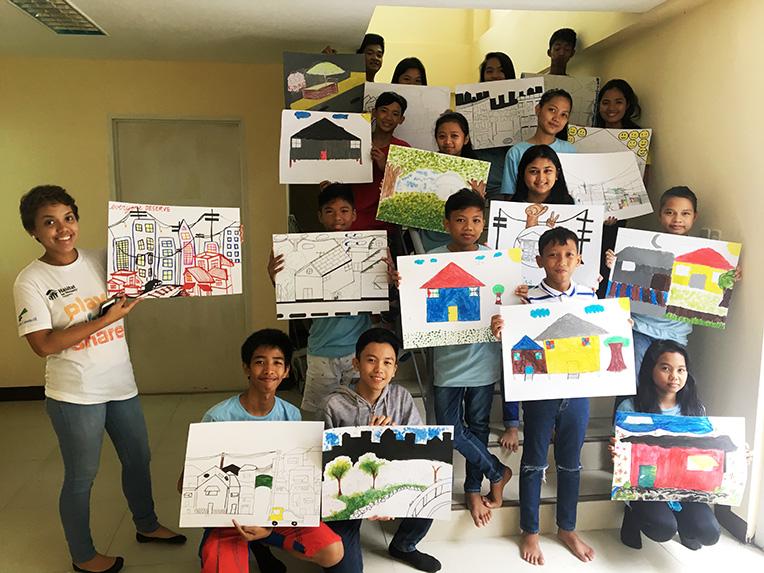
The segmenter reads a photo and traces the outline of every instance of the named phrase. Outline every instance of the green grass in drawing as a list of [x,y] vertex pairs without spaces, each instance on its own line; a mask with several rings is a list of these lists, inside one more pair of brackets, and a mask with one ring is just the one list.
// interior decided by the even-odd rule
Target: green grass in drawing
[[381,189],[380,203],[376,219],[411,227],[443,232],[444,205],[447,198],[459,189],[470,187],[470,181],[486,182],[490,166],[489,162],[467,159],[423,150],[394,146],[390,150]]
[[332,514],[325,518],[327,521],[342,520],[350,519],[353,514],[357,511],[384,499],[401,490],[412,489],[423,491],[428,487],[420,484],[412,484],[402,483],[400,484],[392,484],[380,489],[372,489],[348,495],[338,495],[336,498],[345,503],[345,508]]

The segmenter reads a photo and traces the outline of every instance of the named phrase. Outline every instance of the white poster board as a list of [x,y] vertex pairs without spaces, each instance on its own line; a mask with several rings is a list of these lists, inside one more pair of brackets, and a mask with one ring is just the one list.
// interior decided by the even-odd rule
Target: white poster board
[[372,181],[371,145],[371,118],[368,114],[333,112],[283,110],[281,124],[280,159],[280,183],[319,183],[325,180],[344,183],[364,183]]
[[688,236],[620,228],[618,232],[615,249],[616,261],[611,271],[606,297],[627,297],[631,299],[632,309],[635,313],[666,318],[721,329],[725,328],[735,283],[734,276],[742,247],[740,243],[713,240]]
[[407,108],[404,114],[405,121],[395,129],[395,137],[408,143],[415,148],[437,151],[437,146],[434,135],[434,128],[437,118],[445,112],[450,110],[450,89],[446,87],[366,82],[364,96],[364,112],[372,113],[378,96],[384,92],[394,92],[403,97],[407,103]]
[[573,144],[578,153],[597,153],[620,152],[628,149],[635,154],[640,171],[644,178],[652,135],[652,129],[647,128],[633,129],[613,129],[568,125],[568,141]]
[[539,102],[544,91],[544,77],[536,77],[524,79],[505,80],[457,85],[455,89],[455,111],[463,114],[468,121],[470,129],[470,139],[475,149],[509,146],[528,139],[534,135],[537,124],[537,117],[535,113],[535,107]]
[[[569,123],[581,126],[592,126],[600,82],[599,78],[583,76],[578,77],[548,74],[543,75],[545,90],[556,89],[563,89],[571,95],[573,101],[573,105],[569,119]],[[539,77],[541,74],[522,72],[522,78]]]
[[628,299],[599,300],[578,298],[562,302],[501,307],[501,315],[504,321],[502,336],[505,400],[517,401],[599,396],[633,395],[636,390],[633,343]]
[[568,190],[578,205],[605,205],[605,217],[614,216],[620,219],[628,219],[651,213],[653,209],[638,166],[636,157],[630,150],[612,153],[561,153],[559,156]]
[[166,298],[180,296],[203,296],[237,294],[242,292],[242,247],[240,233],[240,213],[238,208],[175,206],[108,202],[107,291],[110,296],[122,293],[130,297],[153,298]]
[[582,257],[582,263],[574,273],[573,278],[577,283],[596,288],[598,285],[604,206],[560,205],[534,204],[502,201],[492,201],[490,205],[488,240],[488,246],[495,249],[520,248],[522,252],[522,272],[524,282],[529,285],[538,285],[544,277],[544,271],[537,265],[538,245],[539,239],[544,232],[555,227],[564,227],[574,232],[578,238],[579,253]]
[[180,527],[232,527],[232,518],[242,525],[287,527],[294,526],[319,526],[320,520],[323,422],[261,422],[215,422],[190,424],[184,467],[180,513]]
[[449,519],[451,515],[451,502],[453,471],[453,426],[358,426],[328,429],[324,431],[323,453],[324,473],[322,504],[322,519],[326,521],[380,517],[404,517],[438,519]]
[[519,304],[520,300],[513,293],[522,280],[519,248],[498,251],[486,250],[455,253],[434,253],[397,258],[398,269],[401,276],[400,293],[403,340],[405,348],[427,347],[497,341],[490,332],[491,318],[503,304]]
[[284,267],[275,277],[277,319],[315,318],[319,317],[356,315],[360,313],[377,313],[389,310],[389,296],[386,258],[387,254],[387,235],[385,231],[349,231],[337,232],[282,234],[273,235],[273,251],[275,256],[284,255]]

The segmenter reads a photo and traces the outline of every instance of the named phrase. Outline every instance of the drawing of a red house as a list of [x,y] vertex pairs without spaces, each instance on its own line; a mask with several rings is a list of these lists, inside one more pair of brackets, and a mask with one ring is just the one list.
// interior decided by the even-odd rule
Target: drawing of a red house
[[190,275],[197,284],[202,284],[209,285],[211,292],[207,292],[205,288],[201,287],[207,294],[224,294],[230,294],[234,290],[228,269],[234,266],[233,262],[221,253],[213,252],[205,252],[196,256],[197,266],[186,270],[187,273],[197,268],[205,273],[191,272]]
[[184,283],[182,288],[193,296],[208,296],[212,294],[212,290],[216,279],[212,277],[210,273],[198,266],[186,268],[183,274]]
[[652,435],[637,435],[623,438],[623,442],[631,442],[631,456],[630,479],[633,486],[654,489],[668,488],[712,492],[722,485],[726,453],[737,449],[728,436]]
[[137,271],[123,270],[119,270],[110,274],[107,281],[107,288],[109,294],[123,293],[127,296],[134,297],[140,295],[142,288],[142,282],[138,276]]
[[481,281],[465,271],[455,263],[451,262],[419,288],[426,289],[426,305],[427,311],[426,318],[427,322],[480,321],[480,287],[486,286]]

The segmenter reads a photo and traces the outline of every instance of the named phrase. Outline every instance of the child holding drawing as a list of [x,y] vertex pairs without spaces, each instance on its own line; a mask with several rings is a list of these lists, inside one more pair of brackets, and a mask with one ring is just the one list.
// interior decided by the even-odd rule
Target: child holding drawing
[[[400,344],[394,333],[382,328],[372,328],[363,333],[357,340],[353,362],[360,375],[358,383],[335,390],[326,402],[322,417],[327,428],[368,425],[384,426],[391,425],[422,425],[422,420],[411,395],[403,386],[391,383],[397,371]],[[432,556],[418,551],[416,546],[426,535],[432,524],[432,520],[423,518],[404,518],[401,522],[389,545],[388,551],[390,555],[421,571],[435,572],[441,569],[441,563]],[[363,572],[363,560],[360,542],[361,519],[329,521],[329,526],[342,538],[346,554],[339,566],[344,571]],[[382,515],[376,519],[387,520]]]
[[[520,474],[521,554],[523,559],[534,565],[542,565],[544,560],[539,541],[539,510],[541,486],[547,467],[547,457],[550,441],[554,442],[554,452],[557,469],[557,536],[576,557],[585,562],[593,560],[595,551],[575,533],[581,464],[580,456],[589,416],[589,398],[571,398],[528,401],[523,401],[524,440]],[[596,298],[593,289],[574,283],[572,275],[581,262],[577,235],[565,227],[556,227],[547,231],[540,237],[537,264],[544,269],[546,276],[538,286],[530,289],[521,284],[514,293],[532,304],[543,304],[581,298],[591,300]],[[500,315],[494,315],[491,326],[494,336],[500,340],[504,321]]]
[[525,151],[534,145],[547,145],[558,153],[576,153],[575,147],[571,144],[556,137],[558,133],[566,127],[573,103],[569,93],[561,89],[553,89],[545,92],[534,109],[538,119],[536,133],[527,141],[516,144],[507,152],[502,181],[501,193],[505,195],[514,195],[516,188],[519,163]]
[[[494,501],[493,507],[501,507],[503,490],[513,474],[488,448],[489,421],[494,389],[501,376],[501,348],[497,342],[441,346],[433,348],[434,401],[437,424],[454,425],[453,445],[466,459],[466,473],[464,487],[467,504],[476,527],[483,527],[490,521],[492,508],[482,502],[481,491],[483,476],[487,477],[490,483],[489,498]],[[446,202],[444,226],[448,231],[450,240],[447,245],[432,249],[428,253],[465,252],[490,249],[477,243],[484,229],[484,202],[481,196],[469,189],[465,188],[450,196]],[[394,280],[397,284],[406,279],[395,272]],[[518,417],[516,411],[514,417],[516,426]]]
[[[468,120],[459,112],[445,112],[436,121],[434,133],[439,152],[444,154],[471,159],[477,159],[470,140]],[[451,237],[446,233],[424,230],[418,232],[425,252],[429,251],[437,247],[441,247],[449,243]],[[486,194],[486,181],[468,181],[472,190],[484,198]]]
[[13,286],[19,336],[23,336],[37,355],[46,358],[45,380],[46,409],[58,439],[65,470],[59,508],[74,571],[115,573],[123,568],[124,558],[99,554],[94,547],[90,527],[90,493],[98,470],[104,431],[109,434],[122,464],[123,490],[133,516],[138,542],[184,543],[187,539],[161,525],[154,511],[150,473],[150,454],[147,432],[125,337],[124,318],[138,303],[121,295],[105,313],[100,313],[100,305],[106,300],[106,279],[105,256],[76,247],[79,237],[79,212],[74,199],[60,186],[44,185],[33,188],[21,198],[20,213],[23,227],[44,249],[44,253],[19,273]]
[[[655,340],[646,350],[639,372],[639,383],[636,397],[624,400],[618,407],[618,411],[655,413],[676,416],[705,416],[705,409],[698,397],[696,383],[689,371],[689,358],[685,348],[672,340]],[[682,545],[693,550],[716,543],[720,536],[720,527],[711,508],[705,503],[693,502],[632,501],[625,505],[620,537],[624,544],[635,549],[642,549],[641,532],[656,542],[667,542],[678,532]],[[615,449],[611,442],[610,450],[611,456],[615,457]]]
[[[202,563],[202,573],[221,573],[231,571],[248,571],[249,551],[253,552],[260,571],[284,573],[287,567],[270,552],[269,546],[279,547],[298,558],[318,565],[336,573],[355,573],[355,569],[338,567],[344,555],[342,540],[323,522],[317,527],[276,527],[242,526],[232,519],[232,528],[205,528],[199,551]],[[202,418],[202,422],[220,422],[301,421],[301,416],[297,408],[275,395],[279,385],[288,377],[293,349],[290,339],[284,332],[274,329],[264,329],[251,334],[241,346],[242,367],[248,382],[247,389],[211,407]],[[178,490],[182,491],[183,475],[178,481]]]
[[[359,314],[355,316],[342,316],[313,319],[308,336],[307,367],[301,409],[307,413],[314,415],[321,410],[328,395],[342,384],[347,384],[358,375],[353,365],[354,349],[358,337],[371,326],[371,317],[367,314]],[[348,185],[336,183],[325,185],[318,197],[318,219],[326,231],[349,231],[357,217],[352,189]],[[275,258],[271,250],[268,266],[268,271],[271,281],[275,286],[275,277],[283,269],[284,261],[283,254]]]

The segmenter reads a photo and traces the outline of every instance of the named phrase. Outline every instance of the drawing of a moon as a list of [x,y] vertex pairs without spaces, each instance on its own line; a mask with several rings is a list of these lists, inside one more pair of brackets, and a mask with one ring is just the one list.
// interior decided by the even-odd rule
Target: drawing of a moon
[[658,245],[658,240],[659,234],[655,234],[652,239],[651,242],[651,243],[656,249],[660,249],[661,248],[659,244]]

